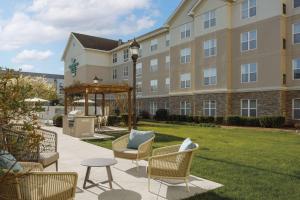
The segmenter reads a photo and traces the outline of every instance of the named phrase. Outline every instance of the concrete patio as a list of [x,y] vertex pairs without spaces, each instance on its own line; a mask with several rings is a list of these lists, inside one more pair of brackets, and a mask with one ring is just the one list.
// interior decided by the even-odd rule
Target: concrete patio
[[[73,171],[77,172],[79,176],[78,181],[78,190],[76,194],[76,199],[85,200],[92,200],[96,199],[103,200],[138,200],[142,199],[149,200],[181,199],[193,196],[193,195],[206,192],[223,186],[218,183],[193,176],[190,177],[190,192],[186,192],[184,183],[169,184],[172,182],[165,181],[151,180],[151,192],[148,191],[148,182],[146,174],[146,170],[147,162],[140,162],[139,174],[137,172],[134,164],[130,161],[118,159],[118,164],[112,167],[112,174],[114,179],[112,191],[110,190],[108,184],[95,187],[86,190],[82,190],[84,178],[86,171],[86,167],[80,165],[81,161],[88,158],[100,157],[101,158],[112,158],[113,154],[111,150],[99,147],[82,141],[77,138],[62,134],[62,128],[52,127],[43,127],[45,128],[54,131],[58,133],[58,150],[60,154],[59,165],[59,171]],[[91,179],[97,182],[103,181],[107,179],[106,168],[92,168],[90,178]],[[56,170],[54,165],[45,169],[45,171],[52,171]]]

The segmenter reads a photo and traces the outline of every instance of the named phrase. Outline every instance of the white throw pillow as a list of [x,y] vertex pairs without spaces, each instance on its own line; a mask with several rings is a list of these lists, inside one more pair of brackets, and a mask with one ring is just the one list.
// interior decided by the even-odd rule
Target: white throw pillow
[[181,145],[179,149],[179,152],[181,152],[192,148],[193,144],[193,143],[190,138],[186,138]]

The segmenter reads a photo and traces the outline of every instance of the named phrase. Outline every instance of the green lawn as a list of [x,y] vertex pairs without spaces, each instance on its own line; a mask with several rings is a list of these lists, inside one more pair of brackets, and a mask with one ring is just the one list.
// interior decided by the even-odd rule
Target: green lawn
[[[192,174],[201,177],[223,184],[224,187],[205,194],[201,194],[189,199],[207,199],[211,200],[220,199],[240,199],[255,200],[259,199],[268,200],[296,200],[300,199],[300,136],[292,133],[282,132],[235,128],[205,128],[194,126],[144,122],[139,123],[139,130],[154,130],[156,133],[155,148],[179,143],[187,137],[189,137],[201,146],[195,155],[192,166]],[[111,148],[111,140],[106,141],[88,141],[102,147]]]

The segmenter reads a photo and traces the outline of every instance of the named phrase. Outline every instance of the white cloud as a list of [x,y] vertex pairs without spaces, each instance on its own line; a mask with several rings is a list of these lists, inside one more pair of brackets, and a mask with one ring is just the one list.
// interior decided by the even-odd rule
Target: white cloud
[[22,63],[27,61],[38,60],[44,60],[48,58],[53,54],[50,50],[42,51],[34,50],[35,49],[31,50],[24,50],[16,55],[12,60],[15,63]]
[[[8,50],[17,49],[29,44],[34,44],[47,43],[59,40],[66,39],[69,33],[73,31],[102,36],[119,35],[126,35],[150,28],[155,24],[155,17],[158,11],[152,8],[150,0],[71,0],[33,0],[33,2],[26,8],[13,14],[13,17],[5,22],[0,29],[0,50]],[[137,10],[141,11],[137,15],[130,14]]]
[[18,69],[21,69],[23,71],[31,71],[35,68],[34,67],[33,65],[26,64],[24,64],[18,67]]

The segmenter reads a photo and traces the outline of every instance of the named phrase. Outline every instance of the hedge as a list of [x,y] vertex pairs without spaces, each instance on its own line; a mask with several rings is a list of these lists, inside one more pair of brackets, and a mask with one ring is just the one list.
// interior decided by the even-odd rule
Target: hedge
[[168,110],[164,109],[158,109],[156,112],[156,113],[154,117],[155,120],[160,121],[167,121],[169,117]]
[[275,116],[261,117],[255,118],[257,117],[248,117],[232,116],[228,116],[226,120],[226,124],[228,125],[241,126],[250,126],[257,127],[276,128],[280,128],[284,126],[285,122],[285,118],[281,116]]

